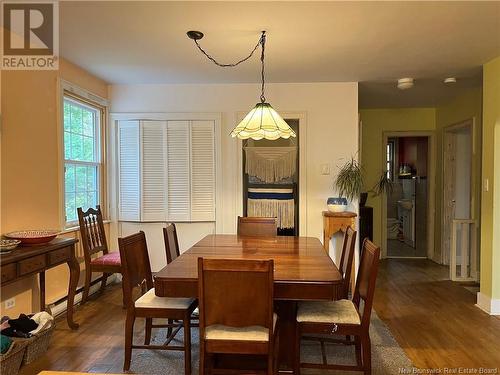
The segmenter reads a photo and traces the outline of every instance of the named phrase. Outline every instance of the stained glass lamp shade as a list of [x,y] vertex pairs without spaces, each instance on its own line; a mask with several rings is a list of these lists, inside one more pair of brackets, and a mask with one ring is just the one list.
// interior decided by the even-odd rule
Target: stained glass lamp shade
[[269,103],[263,102],[257,104],[233,130],[230,136],[242,139],[246,139],[250,138],[256,140],[264,139],[275,140],[281,137],[287,139],[291,137],[296,137],[296,134],[277,112],[273,108]]

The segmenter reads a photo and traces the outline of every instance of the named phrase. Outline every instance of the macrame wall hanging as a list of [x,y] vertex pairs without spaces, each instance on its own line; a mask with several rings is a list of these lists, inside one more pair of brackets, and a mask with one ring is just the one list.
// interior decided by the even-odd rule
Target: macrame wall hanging
[[274,183],[293,176],[296,171],[297,151],[296,147],[245,147],[246,158],[245,171],[248,175],[257,177],[262,181],[266,183]]
[[248,188],[248,201],[247,208],[248,216],[253,217],[277,217],[277,224],[279,229],[285,229],[294,228],[295,216],[295,202],[293,196],[293,189],[265,188]]

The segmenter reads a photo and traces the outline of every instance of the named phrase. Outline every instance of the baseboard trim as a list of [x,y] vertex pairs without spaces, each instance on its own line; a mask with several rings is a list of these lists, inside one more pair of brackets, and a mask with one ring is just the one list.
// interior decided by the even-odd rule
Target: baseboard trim
[[[67,296],[61,300],[57,301],[53,304],[49,304],[50,311],[53,316],[58,316],[66,312],[67,308]],[[99,291],[101,287],[101,276],[99,278],[93,281],[89,289],[89,296]],[[83,287],[78,289],[74,299],[74,305],[78,304],[82,301],[83,293]],[[108,276],[107,280],[106,285],[109,285],[113,283],[117,282],[116,274]]]
[[477,301],[476,306],[482,310],[490,315],[500,315],[500,299],[493,299],[478,291],[477,296]]

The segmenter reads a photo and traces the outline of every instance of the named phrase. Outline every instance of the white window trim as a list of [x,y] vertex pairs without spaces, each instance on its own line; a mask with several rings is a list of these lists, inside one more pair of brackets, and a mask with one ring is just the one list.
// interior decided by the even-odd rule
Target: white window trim
[[[149,120],[158,121],[173,121],[177,120],[192,121],[202,120],[214,121],[215,127],[215,171],[216,175],[215,182],[215,233],[222,227],[223,221],[222,198],[222,181],[221,132],[222,114],[218,112],[188,113],[180,112],[132,112],[128,113],[112,112],[110,116],[109,126],[107,127],[108,135],[108,149],[110,158],[108,174],[114,178],[109,178],[108,190],[111,194],[109,195],[110,215],[111,222],[118,222],[118,197],[119,193],[118,178],[118,151],[116,148],[118,133],[118,121],[145,121]],[[199,221],[194,222],[199,224]]]
[[[78,225],[78,222],[66,222],[65,195],[65,168],[64,133],[64,102],[65,92],[71,93],[104,108],[103,117],[105,121],[100,123],[101,130],[99,136],[99,161],[97,164],[101,166],[98,171],[99,185],[98,199],[102,207],[104,203],[106,184],[103,183],[103,175],[106,175],[105,149],[107,134],[107,110],[109,106],[108,100],[92,93],[91,92],[63,79],[58,78],[58,94],[57,109],[58,117],[57,115],[58,149],[58,153],[59,189],[60,193],[59,206],[59,226],[63,231],[68,230]],[[95,164],[95,162],[81,162],[87,164]]]

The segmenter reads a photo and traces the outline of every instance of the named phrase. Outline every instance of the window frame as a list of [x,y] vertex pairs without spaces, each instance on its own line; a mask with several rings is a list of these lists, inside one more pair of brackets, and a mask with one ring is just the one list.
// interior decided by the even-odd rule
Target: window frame
[[386,177],[391,181],[395,181],[395,170],[396,164],[395,166],[396,160],[396,142],[393,140],[388,140],[386,146]]
[[[107,199],[106,152],[106,133],[108,101],[91,93],[86,90],[65,81],[61,81],[60,98],[60,127],[61,157],[59,158],[61,163],[61,209],[61,227],[65,230],[69,230],[78,226],[78,219],[67,222],[66,213],[66,182],[65,173],[67,164],[97,167],[97,184],[96,188],[97,196],[97,204],[101,205],[103,212],[103,217],[107,220],[107,211],[106,206]],[[66,159],[65,150],[64,105],[66,99],[67,99],[84,108],[89,108],[97,111],[97,115],[94,133],[96,138],[94,154],[96,161],[82,161],[70,159]]]

